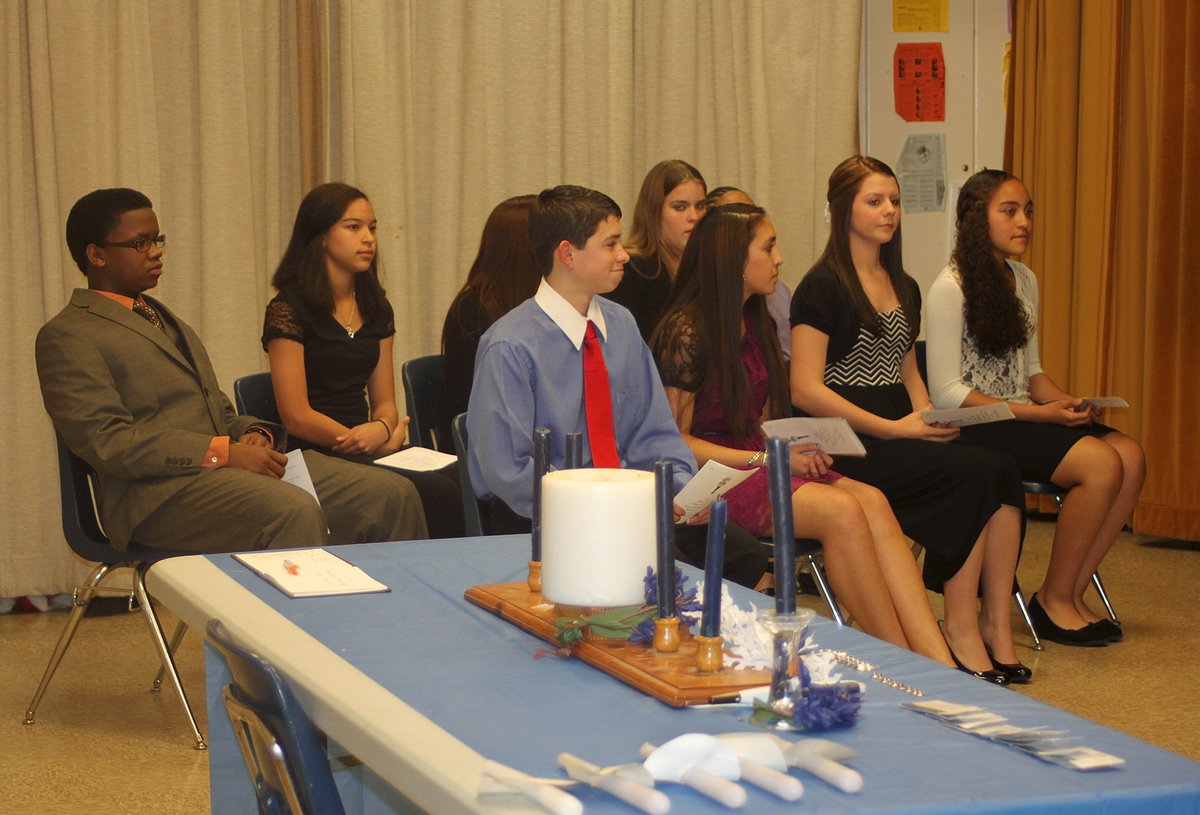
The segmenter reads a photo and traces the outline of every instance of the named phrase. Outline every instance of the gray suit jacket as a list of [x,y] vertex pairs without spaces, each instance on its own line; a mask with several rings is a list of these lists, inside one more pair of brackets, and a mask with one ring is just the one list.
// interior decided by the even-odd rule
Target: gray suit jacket
[[125,549],[136,526],[172,495],[201,474],[203,456],[214,436],[230,435],[235,441],[256,418],[237,416],[227,397],[221,392],[206,351],[195,332],[157,301],[145,298],[178,328],[186,355],[164,333],[127,308],[92,290],[76,289],[66,307],[42,327],[36,338],[36,360],[44,404],[56,429],[70,449],[94,467],[99,477],[101,519],[113,545]]

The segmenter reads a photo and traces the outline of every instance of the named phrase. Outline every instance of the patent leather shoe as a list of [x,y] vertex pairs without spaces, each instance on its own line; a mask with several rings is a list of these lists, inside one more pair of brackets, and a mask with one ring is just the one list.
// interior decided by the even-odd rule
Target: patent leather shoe
[[1041,605],[1036,593],[1030,599],[1028,610],[1039,638],[1065,645],[1081,647],[1105,647],[1110,640],[1107,634],[1102,633],[1093,628],[1094,623],[1075,629],[1066,629],[1055,624]]
[[[974,671],[961,663],[947,639],[947,648],[957,669],[974,677],[1000,686],[1006,686],[1010,684],[1011,680],[1008,675],[998,670],[978,671]],[[942,621],[938,621],[939,628],[942,628]],[[945,639],[944,630],[943,637]]]
[[1020,662],[1012,663],[1004,663],[998,662],[992,654],[991,649],[985,644],[985,648],[994,670],[1004,674],[1008,677],[1010,683],[1015,684],[1024,684],[1029,682],[1032,677],[1032,670]]

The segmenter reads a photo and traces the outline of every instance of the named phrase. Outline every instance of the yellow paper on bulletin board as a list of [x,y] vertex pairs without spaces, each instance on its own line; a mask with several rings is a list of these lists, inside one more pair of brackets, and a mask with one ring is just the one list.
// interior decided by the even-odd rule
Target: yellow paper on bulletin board
[[892,27],[894,32],[949,32],[949,17],[948,0],[892,0]]

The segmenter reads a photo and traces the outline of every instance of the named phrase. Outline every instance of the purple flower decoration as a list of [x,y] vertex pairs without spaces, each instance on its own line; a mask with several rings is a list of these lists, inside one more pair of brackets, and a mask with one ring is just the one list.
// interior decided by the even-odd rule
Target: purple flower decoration
[[[675,597],[675,606],[681,620],[691,630],[696,624],[696,619],[686,616],[682,612],[700,612],[701,604],[697,597],[697,587],[685,587],[689,577],[676,570],[675,577],[676,586]],[[653,568],[648,566],[644,582],[644,590],[645,606],[658,607],[656,574]],[[630,638],[631,642],[643,642],[652,643],[654,639],[654,616],[638,624]]]
[[796,726],[811,730],[824,730],[851,726],[855,723],[861,704],[861,688],[857,682],[842,682],[830,685],[818,685],[806,684],[803,690],[794,700],[793,720]]

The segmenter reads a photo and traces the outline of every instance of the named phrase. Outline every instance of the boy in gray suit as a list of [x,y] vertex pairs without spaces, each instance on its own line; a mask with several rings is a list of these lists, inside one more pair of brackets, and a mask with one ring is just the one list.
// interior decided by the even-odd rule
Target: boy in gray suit
[[112,544],[124,550],[132,540],[147,546],[205,552],[313,546],[324,544],[426,538],[422,506],[410,481],[384,469],[358,467],[315,452],[304,453],[321,505],[302,489],[280,480],[287,460],[280,450],[286,433],[276,425],[236,414],[220,387],[204,347],[193,330],[159,302],[142,294],[156,285],[163,271],[163,237],[149,198],[136,191],[122,188],[93,191],[75,203],[67,219],[66,238],[72,257],[88,280],[88,288],[75,290],[68,305],[38,331],[36,360],[45,408],[68,447],[98,472],[100,517]]

